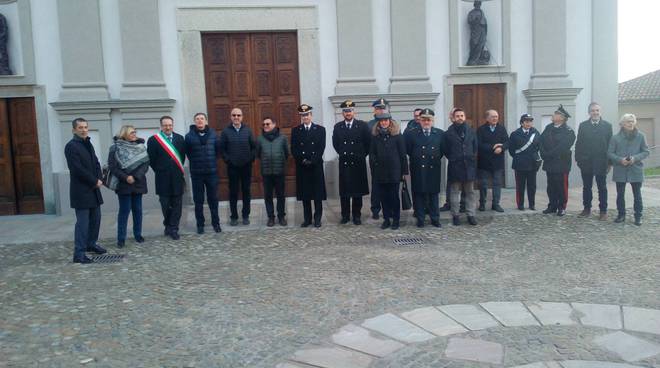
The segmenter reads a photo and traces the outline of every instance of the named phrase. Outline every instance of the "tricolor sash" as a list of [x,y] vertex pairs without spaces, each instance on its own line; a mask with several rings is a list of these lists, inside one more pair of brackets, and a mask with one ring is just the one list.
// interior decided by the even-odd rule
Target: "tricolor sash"
[[169,141],[162,131],[154,135],[154,137],[164,150],[175,162],[183,174],[185,174],[182,161],[180,154],[173,144]]

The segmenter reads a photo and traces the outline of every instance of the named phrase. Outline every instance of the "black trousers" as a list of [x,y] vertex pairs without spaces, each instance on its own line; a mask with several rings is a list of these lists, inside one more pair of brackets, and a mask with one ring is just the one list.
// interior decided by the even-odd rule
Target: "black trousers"
[[524,203],[525,191],[527,191],[528,204],[530,208],[535,206],[536,181],[537,171],[535,170],[514,170],[515,175],[516,187],[516,203],[518,208],[524,208]]
[[591,208],[592,204],[593,195],[592,190],[594,177],[595,177],[598,191],[599,205],[599,209],[601,213],[607,212],[608,205],[607,200],[608,195],[606,181],[606,175],[596,175],[590,170],[581,170],[581,174],[583,183],[583,204],[584,208]]
[[548,209],[555,210],[565,210],[568,197],[568,173],[547,173],[547,193],[549,200]]
[[277,202],[277,216],[279,220],[285,217],[285,175],[263,175],[264,201],[266,209],[267,215],[270,219],[275,217],[275,212],[273,200],[273,191],[275,191]]
[[[322,200],[318,199],[313,200],[314,204],[314,211],[313,215],[314,221],[320,223],[322,216],[323,209],[322,204]],[[302,200],[303,204],[304,216],[304,222],[312,222],[312,200]]]
[[426,214],[428,214],[432,221],[439,221],[439,193],[423,193],[413,192],[413,206],[416,206],[414,211],[418,220],[423,221],[425,218]]
[[[363,205],[363,201],[362,196],[352,196],[354,197],[346,196],[341,196],[340,199],[341,215],[342,219],[349,219],[352,213],[353,219],[361,219],[361,210]],[[350,205],[352,201],[352,206]]]
[[[630,184],[632,188],[634,203],[633,207],[634,213],[635,218],[641,218],[643,209],[641,190],[642,182],[634,182]],[[616,182],[617,196],[616,201],[618,214],[625,215],[626,210],[625,207],[625,188],[627,183],[623,182]]]
[[375,185],[378,186],[382,204],[383,214],[384,219],[388,220],[389,219],[396,221],[400,221],[400,209],[401,207],[399,195],[399,183],[379,183]]
[[243,203],[242,208],[242,218],[248,218],[250,214],[250,205],[251,195],[250,190],[251,180],[252,164],[250,163],[242,166],[235,166],[228,163],[227,168],[229,183],[229,194],[231,219],[238,219],[237,205],[239,189],[241,190]]
[[163,224],[167,233],[177,233],[179,229],[179,225],[182,212],[182,194],[177,196],[159,196],[159,200],[164,219]]
[[381,210],[382,206],[381,207],[380,189],[378,184],[372,181],[372,185],[370,197],[371,211],[374,214],[379,214]]
[[74,242],[75,246],[74,251],[74,259],[79,259],[84,256],[87,248],[95,245],[98,239],[101,219],[101,210],[99,206],[94,208],[84,209],[75,209],[76,220],[74,236]]
[[220,224],[218,209],[217,188],[218,190],[218,177],[214,173],[213,175],[191,176],[196,223],[197,227],[204,227],[205,223],[204,213],[203,209],[205,192],[211,216],[211,221],[213,226],[219,226]]

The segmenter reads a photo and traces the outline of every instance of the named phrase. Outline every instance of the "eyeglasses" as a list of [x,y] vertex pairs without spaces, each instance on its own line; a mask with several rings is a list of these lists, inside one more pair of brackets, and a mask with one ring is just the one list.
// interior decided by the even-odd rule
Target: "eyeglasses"
[[231,114],[232,117],[240,117],[243,115],[241,114]]
[[271,123],[264,123],[261,125],[265,126],[269,126],[273,124]]
[[131,131],[127,134],[135,134],[138,132],[134,131]]

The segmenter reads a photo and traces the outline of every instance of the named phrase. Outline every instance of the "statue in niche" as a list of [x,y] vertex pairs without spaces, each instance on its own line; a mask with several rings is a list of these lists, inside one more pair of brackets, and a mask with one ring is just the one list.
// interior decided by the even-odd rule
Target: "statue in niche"
[[486,49],[487,33],[487,21],[481,6],[482,1],[476,0],[478,1],[474,1],[474,7],[468,14],[468,23],[470,27],[469,56],[467,63],[468,66],[483,65],[488,65],[490,61],[490,52]]
[[0,14],[0,75],[11,75],[13,74],[9,65],[9,58],[7,46],[9,29],[6,17],[2,14]]

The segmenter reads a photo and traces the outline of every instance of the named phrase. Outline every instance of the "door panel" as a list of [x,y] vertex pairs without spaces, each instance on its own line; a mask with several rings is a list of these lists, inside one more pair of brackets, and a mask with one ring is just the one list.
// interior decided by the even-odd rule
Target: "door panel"
[[[202,37],[206,82],[207,104],[209,111],[209,124],[219,133],[230,124],[230,111],[234,106],[243,109],[243,120],[257,136],[261,133],[261,123],[264,117],[270,117],[276,120],[282,134],[290,138],[291,128],[299,123],[297,107],[300,103],[299,90],[297,42],[296,32],[264,32],[260,33],[204,33]],[[263,197],[259,164],[258,160],[253,167],[253,177],[251,188],[254,199]],[[220,176],[219,196],[223,200],[228,199],[228,181],[224,162],[219,160],[218,165]],[[295,194],[295,171],[292,158],[287,164],[286,187],[287,197]]]
[[5,99],[0,99],[0,215],[14,215],[18,213],[16,198],[16,192],[14,182],[14,174],[11,141],[11,134],[7,110],[7,104]]

